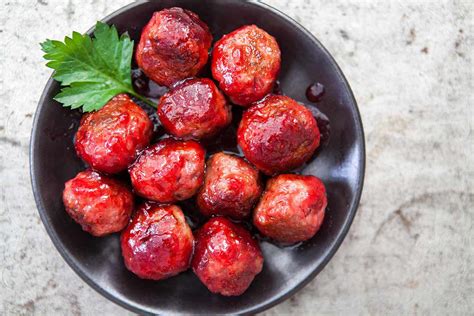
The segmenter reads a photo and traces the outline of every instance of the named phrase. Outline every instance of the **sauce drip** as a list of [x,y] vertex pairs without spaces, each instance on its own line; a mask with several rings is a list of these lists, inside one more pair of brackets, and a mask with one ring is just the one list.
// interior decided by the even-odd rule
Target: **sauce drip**
[[306,96],[309,101],[314,103],[319,102],[322,98],[325,92],[325,88],[324,85],[318,82],[316,82],[307,87]]
[[278,80],[277,80],[274,85],[273,92],[273,94],[279,95],[283,95],[283,94],[280,81]]
[[330,134],[330,122],[327,116],[318,109],[317,107],[313,106],[309,106],[308,108],[310,109],[313,115],[317,122],[318,128],[320,132],[320,147],[323,146],[327,146],[329,142]]
[[157,84],[153,81],[148,78],[140,68],[133,68],[132,71],[132,84],[136,92],[142,95],[155,100],[156,101],[163,95],[168,91],[168,88]]

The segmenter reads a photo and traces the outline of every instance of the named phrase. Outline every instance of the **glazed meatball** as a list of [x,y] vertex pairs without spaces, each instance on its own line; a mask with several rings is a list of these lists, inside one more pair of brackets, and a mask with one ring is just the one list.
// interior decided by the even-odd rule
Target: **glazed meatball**
[[259,178],[259,174],[257,170],[243,159],[232,155],[221,152],[213,155],[208,161],[204,183],[197,196],[197,204],[202,214],[207,216],[216,215],[224,215],[236,219],[242,219],[249,216],[252,208],[260,196],[262,191],[262,187]]
[[208,138],[215,135],[230,123],[232,119],[231,110],[224,97],[215,85],[213,81],[209,79],[190,79],[176,86],[161,98],[158,107],[158,115],[161,122],[165,129],[171,134],[179,138],[186,139],[195,139]]
[[152,146],[143,151],[137,159],[135,163],[129,168],[129,172],[133,187],[136,193],[145,198],[164,203],[170,203],[191,198],[197,191],[203,182],[205,163],[205,151],[196,141],[180,141],[169,138],[167,138]]
[[206,24],[194,13],[190,11],[174,7],[176,8],[165,9],[154,13],[151,19],[142,31],[140,40],[137,47],[136,54],[136,60],[138,65],[145,73],[148,77],[160,85],[169,86],[183,79],[194,76],[199,73],[207,62],[208,58],[208,53],[211,46],[212,36]]
[[83,230],[88,232],[93,235],[98,237],[120,231],[126,226],[133,210],[134,198],[130,189],[124,184],[119,181],[91,170],[87,170],[79,173],[76,177],[66,182],[63,194],[63,202],[67,212],[77,223],[81,225]]
[[289,171],[300,166],[310,158],[319,145],[320,135],[317,123],[310,110],[288,97],[280,95],[271,95],[245,111],[238,129],[238,143],[247,159],[259,169],[268,175]]
[[281,62],[281,55],[279,47],[274,37],[273,37],[263,30],[254,25],[249,25],[240,28],[224,36],[215,44],[212,57],[212,63],[211,67],[213,76],[219,83],[220,87],[233,103],[243,106],[248,106],[252,103],[260,100],[271,91],[276,81]]
[[135,160],[137,152],[143,149],[149,144],[153,130],[153,126],[151,121],[144,110],[137,105],[125,94],[119,94],[111,100],[102,108],[95,112],[85,114],[82,119],[75,138],[75,146],[77,154],[81,158],[94,169],[105,173],[112,174],[120,172],[124,170]]
[[161,205],[150,202],[147,202],[138,209],[126,229],[122,232],[121,239],[121,243],[122,253],[126,267],[132,272],[141,278],[145,279],[160,280],[173,276],[189,268],[191,258],[193,250],[194,239],[191,230],[186,221],[182,211],[178,206],[172,205]]
[[217,217],[208,221],[204,226],[200,228],[195,236],[196,240],[195,253],[191,264],[194,272],[198,277],[211,292],[220,294],[226,296],[235,296],[240,295],[245,292],[250,285],[256,275],[261,272],[263,264],[263,257],[258,244],[246,229],[239,225],[233,223],[229,220],[223,217]]
[[304,241],[313,237],[319,229],[323,221],[327,204],[326,194],[324,185],[317,177],[305,175],[284,174],[270,180],[262,197],[254,212],[253,219],[253,223],[262,234],[282,243],[294,243]]

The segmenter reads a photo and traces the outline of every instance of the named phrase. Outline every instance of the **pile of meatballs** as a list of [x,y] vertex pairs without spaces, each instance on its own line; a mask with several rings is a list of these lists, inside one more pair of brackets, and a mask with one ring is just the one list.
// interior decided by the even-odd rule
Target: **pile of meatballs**
[[[258,242],[241,221],[251,222],[261,235],[280,244],[288,245],[308,240],[314,236],[322,224],[327,203],[325,188],[322,182],[314,176],[288,173],[309,160],[320,144],[320,134],[316,120],[305,106],[286,96],[271,94],[281,65],[280,50],[276,39],[255,25],[244,26],[224,36],[212,48],[211,67],[213,80],[196,77],[207,63],[213,39],[208,27],[195,13],[179,8],[170,8],[155,13],[142,32],[135,54],[135,60],[146,76],[158,84],[170,88],[158,101],[157,115],[167,134],[156,143],[151,143],[154,126],[147,113],[126,94],[117,95],[98,111],[83,115],[75,137],[75,148],[78,156],[90,167],[65,184],[63,200],[67,213],[87,232],[98,237],[121,231],[121,248],[125,266],[139,278],[160,280],[171,277],[190,268],[211,292],[227,296],[242,295],[262,268],[264,259]],[[202,143],[220,134],[232,121],[231,105],[245,108],[237,132],[237,141],[243,156],[222,152],[207,157]],[[186,220],[185,212],[177,203],[191,198],[208,221],[193,232]],[[130,182],[116,176],[128,173]]]

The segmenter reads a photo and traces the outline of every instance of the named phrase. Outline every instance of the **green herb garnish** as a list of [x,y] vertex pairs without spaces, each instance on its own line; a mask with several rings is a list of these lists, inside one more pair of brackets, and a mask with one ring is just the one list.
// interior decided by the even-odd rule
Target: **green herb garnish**
[[127,34],[123,34],[119,37],[116,28],[101,22],[97,22],[94,33],[94,38],[73,31],[72,37],[65,37],[64,42],[48,39],[40,45],[45,53],[44,58],[49,61],[46,65],[55,70],[53,78],[61,83],[63,87],[60,93],[53,98],[67,107],[74,109],[82,107],[84,113],[100,109],[114,96],[121,93],[127,93],[156,108],[154,103],[134,91],[131,79],[131,63],[133,52],[133,42]]

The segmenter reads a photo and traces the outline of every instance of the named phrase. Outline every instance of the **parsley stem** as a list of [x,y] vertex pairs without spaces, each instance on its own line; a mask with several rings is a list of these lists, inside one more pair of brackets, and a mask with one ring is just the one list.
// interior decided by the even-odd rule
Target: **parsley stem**
[[157,104],[156,104],[152,101],[147,98],[142,96],[134,91],[130,91],[129,93],[133,95],[135,97],[142,101],[148,105],[154,108],[157,108]]

